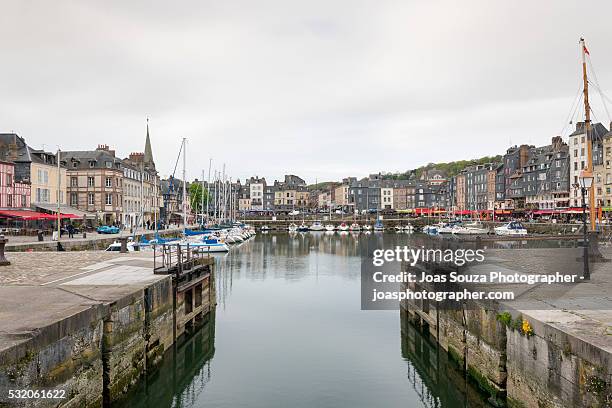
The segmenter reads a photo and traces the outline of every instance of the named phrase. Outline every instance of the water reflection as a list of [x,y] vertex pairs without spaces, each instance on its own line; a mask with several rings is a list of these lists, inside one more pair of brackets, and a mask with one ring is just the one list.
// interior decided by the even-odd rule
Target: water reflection
[[425,335],[409,321],[407,313],[401,312],[401,335],[402,339],[401,352],[408,365],[407,376],[410,384],[416,392],[421,403],[427,408],[490,407],[485,401],[482,393],[471,383],[467,380],[463,372],[448,357],[447,353],[432,339]]
[[[362,407],[381,406],[440,407],[486,407],[478,390],[465,382],[463,375],[446,360],[446,353],[402,318],[398,320],[398,311],[360,311],[361,275],[361,256],[376,248],[404,245],[417,246],[430,244],[432,238],[419,234],[329,234],[322,233],[280,233],[261,234],[233,248],[229,254],[216,256],[216,283],[218,307],[215,318],[165,357],[161,368],[141,385],[123,406],[138,407],[288,407]],[[516,241],[521,248],[529,247],[529,241]]]
[[197,406],[196,402],[205,391],[211,377],[211,368],[210,363],[215,351],[214,343],[215,339],[215,318],[214,313],[206,317],[202,325],[190,335],[184,336],[176,346],[166,352],[161,364],[155,372],[140,381],[136,388],[122,401],[112,405],[123,408],[132,408]]

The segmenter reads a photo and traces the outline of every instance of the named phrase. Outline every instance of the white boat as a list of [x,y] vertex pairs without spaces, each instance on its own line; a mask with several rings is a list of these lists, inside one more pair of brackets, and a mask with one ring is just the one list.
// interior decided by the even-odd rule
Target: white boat
[[438,232],[439,228],[444,227],[444,224],[442,223],[436,223],[438,224],[433,224],[424,226],[422,230],[422,232],[430,235],[434,235],[438,234]]
[[361,229],[360,225],[357,223],[352,223],[349,228],[350,231],[360,231]]
[[349,226],[344,222],[343,222],[338,226],[338,230],[341,231],[347,231],[349,230]]
[[496,235],[505,236],[525,236],[528,234],[527,230],[520,222],[516,221],[512,221],[503,226],[497,227],[494,230]]
[[384,231],[384,227],[382,221],[378,220],[377,220],[374,226],[374,231]]
[[288,226],[288,231],[291,232],[296,232],[298,228],[296,224],[292,223]]
[[304,232],[305,232],[309,231],[309,227],[304,223],[302,223],[299,227],[298,225],[297,231]]
[[313,231],[321,231],[325,230],[325,227],[319,221],[315,221],[310,227],[310,230]]
[[[121,250],[121,244],[119,241],[115,241],[107,247],[106,251],[116,252],[120,252]],[[130,241],[127,242],[127,251],[130,252],[139,251],[140,249],[138,244],[130,240]]]
[[410,224],[408,224],[403,227],[403,231],[408,232],[412,232],[414,231],[414,227]]
[[329,232],[331,232],[335,231],[336,228],[335,227],[333,224],[326,224],[325,226],[325,230]]
[[440,234],[453,234],[456,230],[461,225],[460,221],[451,221],[447,223],[440,223],[437,228],[437,233]]
[[218,252],[229,252],[229,247],[226,243],[222,242],[215,238],[203,238],[202,240],[193,242],[194,241],[181,241],[180,246],[188,246],[194,250],[194,251],[211,253]]
[[365,224],[363,227],[363,230],[366,231],[371,231],[371,227],[372,228],[369,224]]
[[394,228],[396,232],[400,232],[404,229],[403,228],[402,226],[398,224],[398,226],[397,224]]
[[264,225],[259,229],[263,232],[268,231],[270,231],[270,227],[266,225]]
[[457,226],[453,232],[453,234],[462,235],[481,235],[489,233],[489,229],[482,224],[483,223],[476,222],[470,223],[459,226]]

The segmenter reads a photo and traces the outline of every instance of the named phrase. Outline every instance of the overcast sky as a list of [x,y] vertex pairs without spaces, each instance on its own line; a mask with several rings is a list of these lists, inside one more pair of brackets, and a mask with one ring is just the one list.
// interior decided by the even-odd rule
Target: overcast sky
[[[3,0],[0,6],[0,132],[15,131],[35,147],[68,150],[94,149],[98,143],[109,144],[122,157],[144,148],[146,116],[150,117],[153,154],[162,176],[172,172],[182,137],[188,137],[188,178],[198,177],[212,156],[215,169],[225,163],[233,178],[260,175],[271,181],[291,172],[314,182],[383,171],[401,171],[434,161],[447,161],[503,153],[510,143],[546,144],[563,129],[580,83],[579,36],[585,36],[600,85],[608,95],[612,94],[612,2],[606,1],[403,1],[314,0],[304,1],[51,1]],[[592,93],[593,107],[599,120],[609,125],[609,119],[597,93]]]

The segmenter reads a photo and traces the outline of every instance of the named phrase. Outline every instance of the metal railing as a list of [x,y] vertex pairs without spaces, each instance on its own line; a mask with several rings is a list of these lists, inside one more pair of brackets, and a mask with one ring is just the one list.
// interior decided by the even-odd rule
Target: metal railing
[[185,271],[190,270],[196,265],[201,264],[203,259],[209,257],[209,254],[198,250],[194,247],[187,244],[171,243],[153,244],[154,258],[154,273],[164,273],[168,274],[175,273],[179,276]]

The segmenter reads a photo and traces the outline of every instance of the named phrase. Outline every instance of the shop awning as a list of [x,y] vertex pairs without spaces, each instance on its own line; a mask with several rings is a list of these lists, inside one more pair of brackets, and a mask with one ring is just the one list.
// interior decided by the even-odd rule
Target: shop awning
[[23,220],[38,220],[55,219],[55,217],[51,215],[29,210],[0,210],[0,217],[7,218],[11,218]]
[[[62,214],[62,218],[66,218],[83,219],[83,218],[90,219],[96,219],[96,214],[78,209],[74,207],[62,204],[59,209],[61,214]],[[54,215],[57,211],[57,204],[41,203],[35,204],[36,209],[50,212]]]

